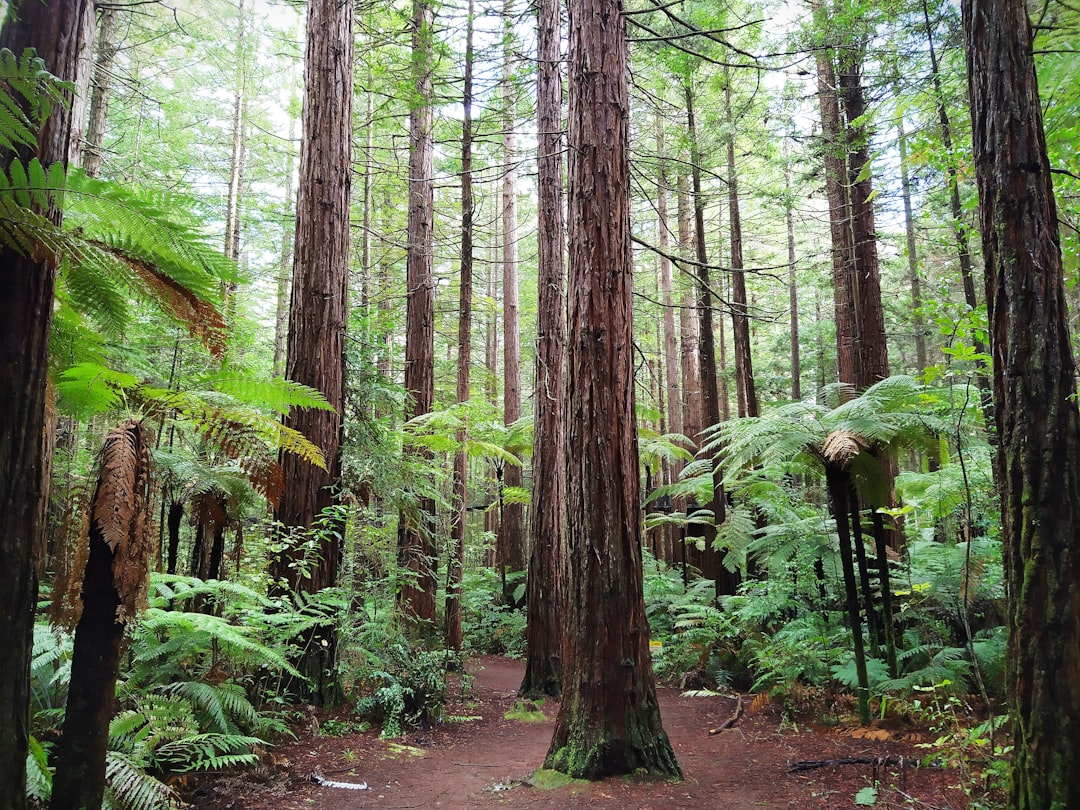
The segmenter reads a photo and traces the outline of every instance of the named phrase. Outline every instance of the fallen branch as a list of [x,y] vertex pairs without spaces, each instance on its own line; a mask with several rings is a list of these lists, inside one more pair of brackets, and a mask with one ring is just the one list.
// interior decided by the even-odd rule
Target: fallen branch
[[906,761],[904,757],[884,756],[886,757],[846,757],[829,760],[806,760],[793,763],[788,772],[798,772],[839,765],[858,764],[870,764],[878,767],[885,766],[895,766],[904,767]]
[[734,712],[731,717],[719,726],[708,731],[709,736],[714,736],[729,728],[733,727],[739,720],[743,713],[742,695],[740,694],[737,700],[737,704]]

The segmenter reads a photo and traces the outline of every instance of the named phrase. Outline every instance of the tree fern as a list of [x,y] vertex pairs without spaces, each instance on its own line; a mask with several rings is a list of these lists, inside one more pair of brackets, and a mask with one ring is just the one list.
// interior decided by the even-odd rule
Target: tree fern
[[106,762],[106,792],[103,807],[107,810],[171,810],[182,806],[178,796],[171,788],[146,772],[144,763],[137,758],[120,751],[112,750],[107,753]]

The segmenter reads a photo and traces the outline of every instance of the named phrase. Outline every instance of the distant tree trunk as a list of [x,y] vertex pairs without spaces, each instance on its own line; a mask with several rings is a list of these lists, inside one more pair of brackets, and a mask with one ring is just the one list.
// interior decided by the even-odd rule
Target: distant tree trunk
[[[789,289],[791,380],[791,396],[796,402],[802,398],[801,385],[800,331],[799,324],[798,293],[796,275],[796,252],[794,210],[794,199],[788,198],[785,202],[785,215],[787,235],[787,254],[789,269],[788,285]],[[791,189],[791,178],[790,163],[785,161],[785,175],[786,185]]]
[[247,100],[246,88],[247,76],[244,54],[246,35],[245,0],[239,0],[238,7],[239,28],[236,41],[235,62],[235,85],[233,89],[233,105],[232,138],[225,227],[225,255],[234,260],[238,259],[240,251],[240,210],[243,191],[243,180],[246,156]]
[[[286,527],[302,534],[312,530],[317,517],[334,502],[332,489],[340,474],[340,448],[344,393],[345,340],[347,319],[353,75],[353,6],[328,0],[314,0],[308,5],[304,103],[295,246],[286,371],[287,378],[322,391],[333,410],[304,409],[290,414],[286,421],[322,448],[327,466],[321,470],[293,453],[282,453],[281,463],[286,486],[274,517]],[[296,543],[278,553],[271,561],[271,575],[292,592],[314,593],[335,584],[342,553],[339,531],[322,531],[317,535],[319,558],[306,572],[299,564],[305,552]],[[302,687],[306,699],[323,705],[337,701],[340,689],[336,677],[336,634],[332,625],[316,627],[303,645],[305,652],[297,667],[310,681]]]
[[[49,462],[44,441],[48,354],[57,266],[49,257],[24,257],[8,247],[0,248],[0,324],[0,460],[0,512],[5,530],[0,535],[0,555],[5,567],[4,583],[0,591],[0,739],[0,810],[25,808],[25,770],[29,731],[30,669],[34,613],[37,595],[36,559],[45,541]],[[32,0],[10,4],[0,37],[0,45],[19,55],[28,47],[34,47],[50,72],[79,89],[88,81],[94,24],[93,4],[86,0]],[[16,154],[0,149],[0,164],[5,172],[14,158],[26,162],[36,155],[44,165],[78,163],[78,129],[86,111],[85,98],[65,92],[65,102],[56,104],[38,136],[38,150],[22,149]],[[59,209],[44,212],[57,224],[62,219]]]
[[104,137],[106,128],[111,78],[114,62],[118,49],[116,38],[118,11],[115,7],[107,6],[101,9],[96,46],[97,56],[94,68],[86,142],[82,150],[82,165],[87,175],[95,178],[100,176],[104,155]]
[[567,434],[567,518],[568,566],[564,693],[545,767],[592,779],[643,769],[669,778],[681,775],[660,717],[650,657],[642,588],[641,516],[634,392],[632,249],[630,238],[629,116],[627,47],[619,0],[572,0],[570,4],[569,105],[569,248]]
[[[683,86],[687,111],[687,131],[691,155],[691,175],[694,204],[694,223],[698,281],[698,311],[700,322],[699,347],[699,362],[703,410],[703,428],[717,426],[721,421],[716,372],[716,359],[713,326],[713,298],[706,250],[704,224],[704,209],[692,85],[688,82]],[[717,595],[733,594],[738,584],[738,576],[720,566],[718,552],[715,546],[717,528],[726,518],[726,506],[721,472],[717,467],[713,474],[713,492],[708,508],[713,512],[714,522],[705,526],[705,548],[702,557],[702,575],[715,581]]]
[[922,300],[921,283],[919,278],[916,241],[911,199],[911,186],[907,166],[907,155],[906,136],[902,121],[898,121],[898,142],[900,158],[901,188],[905,219],[905,232],[907,252],[908,276],[912,301],[912,324],[914,332],[917,371],[922,373],[928,365],[926,342],[926,327],[922,309]]
[[174,501],[169,504],[167,521],[168,531],[167,562],[167,573],[174,576],[177,571],[177,561],[180,537],[180,528],[184,513],[184,506],[182,502]]
[[[508,427],[521,418],[521,389],[517,227],[516,140],[516,99],[514,41],[515,8],[513,0],[503,0],[503,168],[502,179],[503,261],[503,423]],[[507,587],[507,573],[524,571],[527,563],[524,529],[524,505],[515,499],[504,504],[498,535],[498,562],[504,585],[503,600],[508,604],[515,603],[513,582]],[[523,485],[523,472],[521,466],[507,464],[504,469],[504,486],[520,489]]]
[[727,149],[727,181],[731,254],[730,261],[732,288],[732,320],[738,412],[740,417],[758,417],[759,413],[755,382],[753,372],[747,296],[742,250],[741,216],[735,154],[735,122],[732,109],[729,70],[725,68],[726,83],[724,93],[725,116],[728,124]]
[[1014,746],[1008,806],[1017,810],[1080,807],[1080,737],[1074,732],[1080,725],[1080,561],[1075,531],[1080,519],[1080,416],[1076,399],[1075,366],[1069,334],[1058,223],[1032,51],[1032,32],[1023,0],[964,0],[962,7],[973,129],[974,157],[981,204],[981,223],[994,372],[994,393],[999,446],[996,463],[1002,490],[1003,544],[1009,624],[1007,682]]
[[[432,10],[425,0],[414,0],[412,24],[412,66],[416,97],[410,116],[410,136],[405,387],[409,402],[406,408],[406,419],[431,412],[434,401],[433,154],[432,118]],[[407,620],[423,630],[430,630],[435,620],[436,566],[434,527],[435,504],[432,498],[416,496],[415,509],[403,511],[399,519],[398,540],[398,561],[407,578],[400,591],[399,603]],[[428,458],[427,453],[413,450],[421,457]]]
[[89,548],[80,596],[81,614],[75,632],[70,677],[62,736],[58,746],[51,807],[55,810],[91,809],[101,807],[105,783],[109,724],[115,710],[115,690],[125,623],[133,619],[146,593],[151,553],[150,460],[147,438],[140,422],[128,421],[108,435],[102,452],[100,476],[90,505]]
[[[473,99],[473,59],[474,1],[468,0],[466,19],[462,138],[460,281],[458,322],[457,403],[468,403],[470,396],[470,384],[472,333],[473,241],[474,200],[472,179]],[[468,456],[464,444],[468,437],[468,425],[464,423],[457,433],[458,446],[454,458],[453,481],[453,514],[451,520],[451,546],[447,561],[447,583],[445,608],[446,642],[449,649],[459,652],[462,646],[462,627],[461,590],[467,522],[468,476]]]
[[295,119],[290,114],[284,180],[284,202],[282,220],[282,237],[280,259],[277,278],[273,368],[276,377],[285,374],[285,364],[287,343],[293,256],[293,237],[296,229],[295,214],[293,207],[293,183],[294,153],[292,145],[295,135]]
[[533,483],[530,526],[531,546],[527,585],[526,669],[520,691],[529,696],[560,694],[562,678],[562,599],[564,552],[565,464],[563,425],[565,328],[564,313],[564,233],[562,171],[562,101],[560,0],[541,0],[538,11],[537,38],[538,58],[537,101],[538,148],[538,329],[534,402]]

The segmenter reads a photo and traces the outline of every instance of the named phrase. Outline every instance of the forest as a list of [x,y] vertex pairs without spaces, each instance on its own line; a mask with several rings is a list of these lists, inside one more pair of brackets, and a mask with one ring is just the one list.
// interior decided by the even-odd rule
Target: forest
[[[1080,560],[1073,541],[1080,510],[1080,422],[1074,361],[1080,313],[1080,10],[1064,0],[675,0],[348,0],[9,0],[0,33],[0,552],[8,570],[0,598],[0,810],[184,807],[185,775],[256,770],[313,715],[325,732],[400,738],[416,729],[467,722],[450,693],[466,690],[479,656],[521,660],[520,705],[552,707],[550,746],[532,767],[583,780],[638,774],[674,785],[685,773],[661,718],[661,686],[694,700],[741,696],[788,722],[868,728],[900,721],[927,731],[921,765],[955,773],[957,808],[1080,808]],[[844,806],[937,806],[878,802],[877,775]]]

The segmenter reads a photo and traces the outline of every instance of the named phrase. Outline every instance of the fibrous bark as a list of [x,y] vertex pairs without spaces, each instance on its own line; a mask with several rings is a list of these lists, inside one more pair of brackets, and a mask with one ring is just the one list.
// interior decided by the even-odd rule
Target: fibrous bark
[[630,227],[628,68],[624,25],[619,0],[574,0],[570,3],[569,108],[569,232],[567,403],[567,541],[569,558],[563,696],[546,765],[577,777],[595,778],[642,769],[669,777],[681,775],[671,745],[662,727],[650,657],[642,588],[641,518],[632,333],[633,296]]

